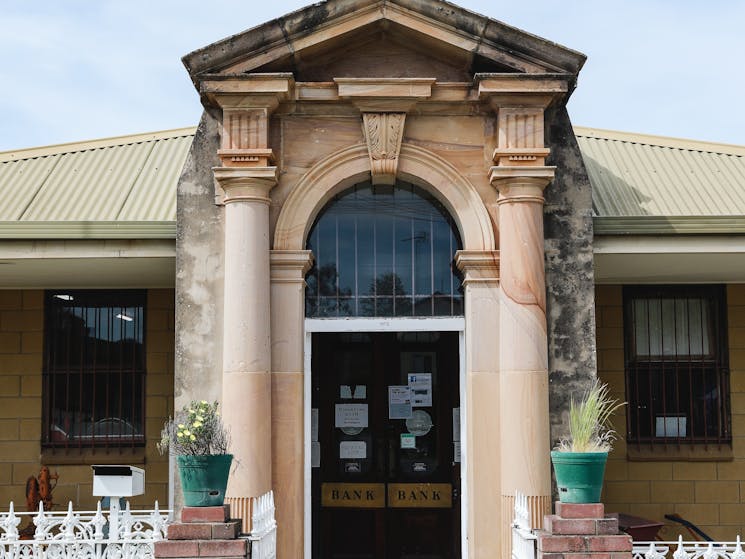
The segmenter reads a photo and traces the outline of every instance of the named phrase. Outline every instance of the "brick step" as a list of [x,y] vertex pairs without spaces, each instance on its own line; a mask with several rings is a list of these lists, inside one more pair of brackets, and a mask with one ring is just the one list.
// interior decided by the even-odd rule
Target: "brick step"
[[618,519],[613,517],[599,518],[563,518],[558,515],[545,515],[543,524],[544,530],[555,535],[615,535],[619,533]]
[[181,514],[181,523],[224,523],[230,519],[230,505],[221,505],[223,506],[201,507],[183,507]]
[[195,558],[199,557],[220,558],[243,558],[247,556],[248,550],[248,541],[244,539],[237,539],[233,540],[172,540],[155,542],[154,547],[154,557],[159,558],[167,559],[174,558]]
[[237,538],[240,532],[241,522],[238,518],[227,522],[211,523],[199,523],[195,522],[187,523],[173,523],[168,526],[167,540],[233,540]]

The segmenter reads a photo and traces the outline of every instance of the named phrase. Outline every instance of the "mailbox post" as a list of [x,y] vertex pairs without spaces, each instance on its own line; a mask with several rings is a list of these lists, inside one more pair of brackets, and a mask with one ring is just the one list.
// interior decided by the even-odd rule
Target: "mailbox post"
[[120,498],[144,494],[144,470],[133,466],[123,465],[93,465],[93,496],[109,497],[110,510],[109,521],[109,538],[119,539]]

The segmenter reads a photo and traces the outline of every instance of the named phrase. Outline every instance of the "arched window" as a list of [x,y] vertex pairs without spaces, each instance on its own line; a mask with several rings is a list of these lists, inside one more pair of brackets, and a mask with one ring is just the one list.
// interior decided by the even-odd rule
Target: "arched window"
[[315,256],[314,266],[306,275],[306,317],[334,317],[455,316],[463,314],[463,298],[460,278],[453,262],[455,252],[462,247],[457,228],[445,208],[427,192],[411,184],[399,182],[394,186],[372,186],[369,182],[359,184],[346,190],[331,200],[318,217],[308,236],[307,247]]

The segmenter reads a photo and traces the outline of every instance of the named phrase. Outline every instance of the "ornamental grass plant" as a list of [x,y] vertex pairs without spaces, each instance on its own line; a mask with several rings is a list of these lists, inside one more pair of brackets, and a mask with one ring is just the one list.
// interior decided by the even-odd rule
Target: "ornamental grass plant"
[[222,421],[218,408],[218,402],[210,403],[203,401],[193,401],[179,412],[165,424],[158,447],[159,451],[164,454],[170,451],[175,455],[188,456],[222,455],[226,454],[230,441],[229,433]]
[[575,401],[574,397],[571,398],[569,416],[569,437],[561,440],[556,449],[562,452],[607,452],[611,450],[616,434],[612,428],[611,417],[624,403],[610,397],[608,386],[596,379],[579,401]]

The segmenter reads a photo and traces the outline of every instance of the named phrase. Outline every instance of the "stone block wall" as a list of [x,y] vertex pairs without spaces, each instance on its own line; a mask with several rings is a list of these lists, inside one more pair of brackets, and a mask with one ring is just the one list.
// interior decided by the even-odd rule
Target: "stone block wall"
[[6,510],[11,499],[19,510],[25,510],[25,487],[28,476],[38,474],[42,464],[59,473],[59,483],[53,493],[57,511],[71,500],[76,508],[95,509],[96,498],[92,496],[92,473],[90,465],[96,463],[123,463],[145,468],[146,494],[131,500],[132,507],[149,508],[157,498],[162,508],[166,508],[168,496],[168,459],[159,454],[156,447],[164,421],[173,411],[174,313],[174,292],[170,289],[150,289],[147,294],[146,327],[146,447],[134,451],[104,450],[91,451],[63,450],[49,451],[41,447],[42,425],[42,385],[44,309],[44,290],[0,290],[0,510]]
[[[614,422],[621,436],[609,458],[602,499],[608,511],[623,512],[666,523],[660,532],[665,540],[677,539],[678,534],[690,539],[690,535],[684,527],[664,519],[665,514],[676,513],[697,525],[714,539],[734,540],[737,534],[745,534],[745,285],[727,285],[727,294],[731,403],[733,444],[731,450],[727,447],[716,460],[703,457],[696,459],[654,460],[644,459],[629,460],[626,444],[624,440],[626,421],[624,412],[616,415]],[[596,287],[597,342],[598,368],[600,378],[609,384],[615,397],[625,400],[622,285],[602,285]]]

